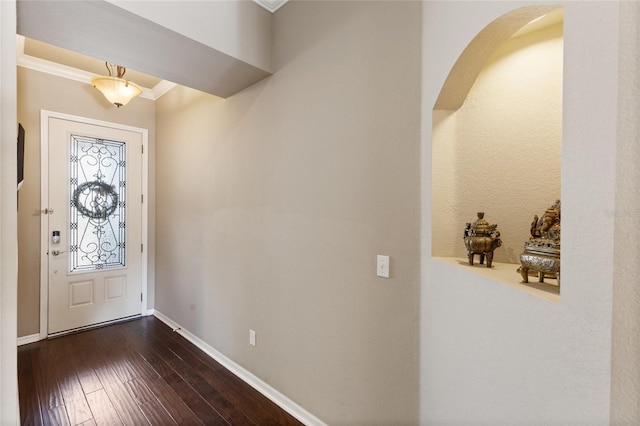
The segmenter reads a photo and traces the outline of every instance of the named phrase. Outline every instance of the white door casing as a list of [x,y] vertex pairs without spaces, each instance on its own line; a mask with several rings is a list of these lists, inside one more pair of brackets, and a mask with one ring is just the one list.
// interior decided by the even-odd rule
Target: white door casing
[[[144,200],[147,188],[147,156],[143,154],[148,138],[148,130],[46,111],[41,111],[42,177],[42,227],[41,315],[40,338],[145,313],[147,264],[145,247],[147,242],[147,208]],[[121,162],[118,176],[113,175],[115,162]],[[59,242],[53,239],[53,231],[59,231]],[[87,243],[87,236],[91,236],[95,239]],[[70,160],[73,156],[75,160],[70,167]],[[125,157],[113,157],[114,153]]]

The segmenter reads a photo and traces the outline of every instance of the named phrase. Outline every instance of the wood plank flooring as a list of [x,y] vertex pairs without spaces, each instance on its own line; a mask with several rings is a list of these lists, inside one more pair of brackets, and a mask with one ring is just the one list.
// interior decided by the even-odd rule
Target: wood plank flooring
[[22,425],[137,425],[302,425],[298,421],[154,317],[145,317],[140,319],[26,345],[18,347],[18,372],[21,421]]

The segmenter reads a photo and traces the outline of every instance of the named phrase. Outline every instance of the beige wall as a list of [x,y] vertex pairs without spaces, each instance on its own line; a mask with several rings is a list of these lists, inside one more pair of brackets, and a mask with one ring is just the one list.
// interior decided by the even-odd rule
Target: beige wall
[[620,9],[621,29],[620,34],[619,59],[621,66],[618,100],[619,115],[617,132],[616,191],[616,209],[608,212],[607,216],[614,218],[615,222],[613,313],[611,411],[611,421],[613,425],[631,425],[640,424],[640,287],[637,280],[640,275],[640,265],[638,261],[640,250],[640,169],[637,162],[640,157],[640,73],[640,4],[636,2],[624,2]]
[[[156,308],[328,424],[418,424],[418,314],[419,272],[420,10],[420,2],[293,2],[284,6],[275,16],[275,75],[224,101],[180,86],[157,101],[157,260]],[[391,279],[376,278],[375,261],[377,253],[391,256]],[[249,328],[257,332],[257,347],[248,345]]]
[[[39,333],[40,297],[40,209],[40,174],[40,113],[41,109],[145,128],[149,130],[150,164],[149,195],[150,208],[149,229],[154,230],[154,187],[153,182],[155,146],[155,102],[148,99],[138,98],[119,110],[108,103],[100,93],[90,85],[19,67],[18,72],[18,121],[24,126],[26,135],[25,152],[25,182],[20,191],[18,221],[19,258],[18,285],[18,337]],[[153,290],[154,274],[153,251],[149,251],[149,269],[148,306],[153,307]],[[153,235],[151,231],[149,246],[153,248]]]
[[17,401],[18,392],[17,385],[17,353],[15,347],[17,310],[16,306],[17,294],[17,226],[15,181],[16,171],[16,47],[15,39],[16,27],[15,0],[0,2],[0,424],[14,425],[19,423],[19,415]]

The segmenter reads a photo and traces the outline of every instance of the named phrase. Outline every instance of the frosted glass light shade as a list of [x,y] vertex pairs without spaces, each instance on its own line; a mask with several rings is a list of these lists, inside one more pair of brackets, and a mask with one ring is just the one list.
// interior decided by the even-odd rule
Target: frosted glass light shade
[[142,89],[136,84],[130,81],[115,77],[102,76],[100,77],[96,77],[91,80],[91,84],[96,88],[102,92],[106,99],[117,107],[126,105],[129,101],[142,93]]

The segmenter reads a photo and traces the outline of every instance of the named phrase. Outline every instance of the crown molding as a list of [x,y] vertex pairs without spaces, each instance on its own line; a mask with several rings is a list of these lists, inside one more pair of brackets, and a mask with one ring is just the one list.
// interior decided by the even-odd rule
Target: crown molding
[[285,4],[288,0],[252,0],[256,3],[270,12],[273,13]]
[[[91,84],[91,80],[98,75],[71,67],[24,54],[24,37],[19,35],[17,45],[17,65],[26,68],[53,75],[82,83]],[[141,87],[142,91],[140,97],[152,100],[156,100],[173,88],[177,84],[164,80],[162,80],[152,88]]]
[[162,80],[154,86],[151,90],[152,93],[154,98],[152,99],[156,100],[158,99],[177,85],[177,84],[166,80]]

